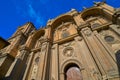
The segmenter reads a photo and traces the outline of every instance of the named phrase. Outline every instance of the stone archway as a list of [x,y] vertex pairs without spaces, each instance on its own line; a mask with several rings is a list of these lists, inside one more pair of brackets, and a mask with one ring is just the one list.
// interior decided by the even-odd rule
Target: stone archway
[[64,69],[64,80],[83,80],[81,70],[77,64],[73,63],[70,63],[66,65]]

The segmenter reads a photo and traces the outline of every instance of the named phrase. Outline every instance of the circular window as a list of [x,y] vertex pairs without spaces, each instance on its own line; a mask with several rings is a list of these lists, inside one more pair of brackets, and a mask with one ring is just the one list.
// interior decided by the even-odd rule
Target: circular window
[[114,37],[109,35],[110,36],[106,36],[104,37],[105,41],[109,42],[113,42],[114,41]]
[[38,56],[35,60],[36,63],[38,63],[40,58]]

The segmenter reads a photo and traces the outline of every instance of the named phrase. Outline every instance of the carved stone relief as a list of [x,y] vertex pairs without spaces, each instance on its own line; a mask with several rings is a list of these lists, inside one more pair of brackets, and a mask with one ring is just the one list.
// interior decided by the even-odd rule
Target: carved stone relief
[[90,36],[92,33],[90,29],[88,28],[84,28],[83,30],[86,36]]
[[47,42],[46,42],[42,44],[41,52],[42,50],[42,52],[46,50],[47,48]]
[[73,55],[74,49],[72,47],[68,47],[63,50],[63,55],[67,57],[71,57]]
[[31,75],[31,79],[33,80],[37,79],[36,78],[38,67],[39,66],[35,64],[33,67],[32,74]]

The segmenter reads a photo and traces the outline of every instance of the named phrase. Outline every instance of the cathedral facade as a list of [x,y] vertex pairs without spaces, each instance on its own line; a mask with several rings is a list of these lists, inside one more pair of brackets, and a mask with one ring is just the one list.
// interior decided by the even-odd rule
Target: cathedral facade
[[29,22],[24,25],[19,27],[16,31],[7,41],[11,44],[0,51],[0,79],[3,80],[119,80],[120,78],[120,44],[120,9],[116,9],[110,6],[103,2],[99,3],[100,2],[96,2],[93,7],[82,10],[84,11],[79,12],[74,9],[51,20],[48,20],[45,27],[38,29],[35,28],[33,24]]

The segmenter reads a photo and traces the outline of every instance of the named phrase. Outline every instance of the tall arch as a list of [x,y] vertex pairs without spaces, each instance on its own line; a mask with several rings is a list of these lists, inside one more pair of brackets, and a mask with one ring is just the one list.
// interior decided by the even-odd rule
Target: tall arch
[[74,20],[72,16],[67,14],[63,14],[65,15],[58,16],[51,24],[53,30],[54,29],[56,28],[64,22],[64,23],[67,22],[74,22]]
[[[77,33],[76,28],[77,27],[75,22],[73,16],[72,16],[68,14],[63,14],[65,15],[62,15],[58,17],[51,23],[52,31],[52,35],[53,41],[57,41],[64,38],[64,39],[69,36]],[[70,28],[72,28],[73,32],[71,32]],[[65,36],[64,37],[64,35],[65,35]]]
[[45,30],[43,29],[41,29],[37,31],[30,36],[30,40],[28,42],[29,45],[28,46],[29,48],[33,48],[34,47],[36,42],[40,37],[45,35]]
[[[100,29],[101,31],[102,25],[108,25],[110,22],[110,18],[103,9],[97,7],[93,7],[85,10],[81,13],[81,19],[82,17],[83,21],[86,21],[84,22],[89,24],[89,28],[90,27],[93,29],[91,30],[96,30],[97,28],[98,32]],[[109,27],[104,27],[107,28]]]
[[102,9],[98,8],[94,8],[96,7],[88,9],[87,9],[82,12],[81,15],[81,16],[83,20],[87,20],[90,16],[98,16],[103,15],[103,13]]

